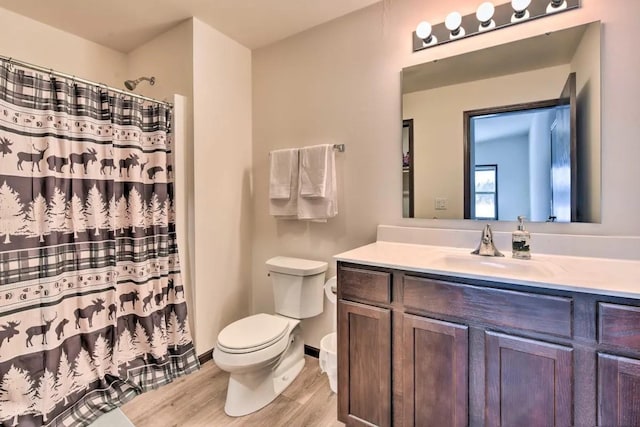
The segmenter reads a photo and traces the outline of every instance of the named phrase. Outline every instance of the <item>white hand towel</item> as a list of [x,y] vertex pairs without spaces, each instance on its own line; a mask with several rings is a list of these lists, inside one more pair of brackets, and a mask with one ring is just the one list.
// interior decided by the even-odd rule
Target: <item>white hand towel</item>
[[[298,153],[298,149],[284,149],[282,150],[275,150],[270,152],[270,170],[269,193],[270,199],[289,199],[292,195],[291,191],[294,182],[292,178],[294,171],[297,171]],[[295,193],[292,194],[295,198]]]
[[[297,219],[297,206],[299,182],[298,153],[298,149],[290,149],[291,153],[290,184],[290,194],[289,198],[271,198],[271,188],[270,190],[269,209],[271,215],[281,219]],[[271,154],[271,161],[273,162],[273,151]],[[277,150],[281,152],[286,150]]]
[[304,148],[300,150],[300,197],[326,197],[327,193],[328,185],[331,181],[329,166],[329,157],[333,155],[333,145],[323,144]]
[[[332,145],[327,145],[328,150],[324,150],[325,155],[325,169],[322,173],[324,180],[324,197],[317,196],[309,197],[299,194],[297,208],[298,219],[320,221],[337,216],[338,211],[337,202],[337,186],[335,162],[335,153]],[[302,188],[303,174],[303,158],[308,158],[316,154],[316,147],[300,148],[300,188]],[[315,151],[312,155],[306,156],[305,150]],[[320,184],[317,188],[323,187]],[[308,178],[311,175],[307,174]]]

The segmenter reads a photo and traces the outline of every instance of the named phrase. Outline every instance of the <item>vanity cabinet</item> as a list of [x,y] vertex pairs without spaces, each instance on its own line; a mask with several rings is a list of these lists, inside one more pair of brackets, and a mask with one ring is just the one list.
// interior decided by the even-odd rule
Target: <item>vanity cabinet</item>
[[402,352],[404,357],[402,365],[403,379],[403,398],[402,418],[407,426],[442,426],[463,427],[467,425],[468,415],[468,326],[407,314],[403,314],[403,335]]
[[599,401],[598,424],[602,426],[636,426],[640,425],[640,382],[640,360],[613,355],[598,353],[598,391]]
[[407,271],[338,261],[338,419],[348,425],[439,426],[620,426],[640,425],[640,300],[467,278]]
[[352,426],[366,425],[391,426],[391,310],[385,307],[389,302],[389,288],[390,274],[373,271],[348,269],[342,269],[342,280],[345,286],[338,290],[340,298],[337,305],[338,315],[338,348],[348,349],[338,353],[338,383],[348,386],[348,393],[338,393],[338,416],[340,420]]
[[486,426],[572,426],[572,348],[540,341],[487,331],[486,336],[486,380]]
[[598,373],[598,424],[604,426],[612,425],[627,426],[635,426],[640,425],[640,361],[638,358],[625,357],[618,354],[631,354],[640,352],[640,307],[606,303],[598,303],[598,342],[611,348],[611,353],[600,352],[597,359]]

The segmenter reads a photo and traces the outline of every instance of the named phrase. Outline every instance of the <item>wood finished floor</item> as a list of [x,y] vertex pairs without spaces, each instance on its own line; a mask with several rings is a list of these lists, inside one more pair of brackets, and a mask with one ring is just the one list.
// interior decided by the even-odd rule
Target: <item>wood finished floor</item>
[[200,371],[181,378],[166,386],[139,396],[123,406],[122,410],[136,427],[196,427],[239,426],[336,427],[345,425],[337,421],[337,395],[331,392],[327,376],[320,373],[317,359],[305,355],[306,361],[304,369],[290,386],[268,406],[248,416],[236,418],[227,416],[224,412],[224,405],[229,374],[218,369],[213,360],[203,364]]

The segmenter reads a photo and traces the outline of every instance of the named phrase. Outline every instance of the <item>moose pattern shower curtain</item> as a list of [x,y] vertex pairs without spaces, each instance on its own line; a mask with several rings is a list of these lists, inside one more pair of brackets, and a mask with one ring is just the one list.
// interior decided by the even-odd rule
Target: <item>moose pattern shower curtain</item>
[[162,103],[143,103],[137,99],[110,92],[107,88],[42,74],[3,62],[0,66],[0,426],[29,425],[85,425],[139,393],[159,386],[199,368],[189,331],[184,287],[181,281],[176,240],[172,167],[171,109]]

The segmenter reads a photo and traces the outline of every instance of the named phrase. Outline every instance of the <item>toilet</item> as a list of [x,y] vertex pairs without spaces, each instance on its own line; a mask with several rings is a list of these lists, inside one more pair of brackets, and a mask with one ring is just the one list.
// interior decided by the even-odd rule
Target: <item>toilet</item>
[[300,320],[321,314],[323,310],[325,273],[327,269],[326,262],[279,256],[269,259],[266,264],[274,291],[275,314],[260,313],[238,320],[225,327],[219,334],[213,353],[213,359],[219,368],[230,373],[225,409],[226,414],[232,416],[243,416],[256,411],[269,404],[295,379],[304,366],[304,344],[301,333]]

